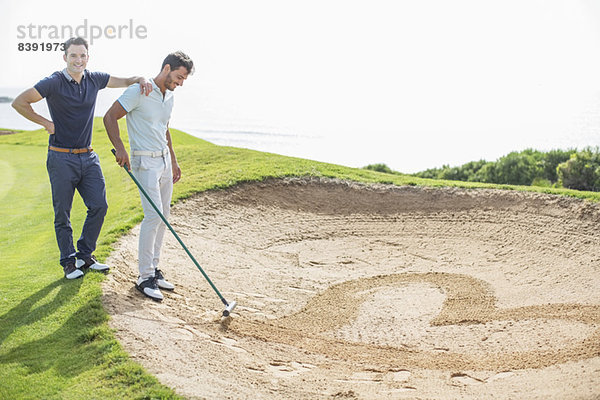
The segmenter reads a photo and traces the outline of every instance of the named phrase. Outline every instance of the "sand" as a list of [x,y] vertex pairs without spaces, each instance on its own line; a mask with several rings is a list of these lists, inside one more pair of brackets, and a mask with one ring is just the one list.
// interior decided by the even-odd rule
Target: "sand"
[[177,288],[159,304],[136,292],[138,227],[119,241],[109,260],[112,269],[103,286],[103,299],[117,337],[128,352],[163,383],[189,399],[481,399],[589,399],[600,398],[600,206],[586,201],[536,193],[480,189],[404,187],[360,184],[322,178],[295,178],[237,185],[233,189],[205,192],[173,206],[170,222],[224,296],[239,303],[231,317],[221,319],[222,303],[180,246],[167,230],[160,269]]

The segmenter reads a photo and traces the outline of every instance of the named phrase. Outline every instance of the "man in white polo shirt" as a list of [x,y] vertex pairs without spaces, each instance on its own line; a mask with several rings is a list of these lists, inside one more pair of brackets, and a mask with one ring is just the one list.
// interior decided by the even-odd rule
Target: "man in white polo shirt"
[[[194,68],[192,60],[183,52],[176,52],[168,55],[163,62],[160,73],[152,80],[153,91],[147,96],[140,96],[140,90],[137,84],[130,86],[111,107],[104,116],[104,124],[110,139],[116,150],[116,161],[121,166],[127,165],[150,197],[167,219],[169,215],[173,185],[181,178],[181,172],[173,148],[168,127],[174,100],[173,91],[177,86],[181,86],[188,75],[193,73]],[[158,267],[163,238],[166,226],[146,198],[140,193],[144,214],[144,218],[141,224],[139,242],[139,277],[135,287],[145,295],[155,300],[162,300],[163,296],[159,289],[173,290],[174,286],[164,278],[164,274]],[[126,115],[131,155],[131,162],[121,139],[117,120]]]

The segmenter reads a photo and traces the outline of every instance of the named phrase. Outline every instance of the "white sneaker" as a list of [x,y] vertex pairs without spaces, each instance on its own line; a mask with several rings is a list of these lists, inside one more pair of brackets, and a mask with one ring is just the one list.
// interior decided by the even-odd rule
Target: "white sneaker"
[[65,278],[71,280],[79,278],[83,276],[84,274],[81,270],[76,267],[76,264],[71,261],[72,262],[69,262],[63,267]]
[[159,301],[163,300],[163,296],[159,289],[157,285],[157,281],[156,277],[147,278],[145,280],[139,277],[135,286],[136,288],[146,296],[154,300]]
[[79,269],[84,269],[88,268],[92,270],[103,272],[107,272],[110,268],[108,265],[100,263],[97,261],[94,255],[92,255],[89,259],[85,260],[81,259],[77,259],[76,262],[76,267]]
[[171,283],[166,280],[161,270],[157,269],[155,271],[155,276],[157,281],[157,285],[160,289],[169,290],[174,290],[175,286]]

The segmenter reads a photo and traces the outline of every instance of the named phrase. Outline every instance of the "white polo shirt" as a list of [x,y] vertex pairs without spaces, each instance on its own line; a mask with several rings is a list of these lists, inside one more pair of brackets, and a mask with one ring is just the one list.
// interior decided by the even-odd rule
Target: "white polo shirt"
[[161,151],[167,148],[167,142],[166,133],[174,102],[173,92],[167,89],[164,98],[159,88],[155,83],[153,79],[150,79],[154,90],[147,96],[140,92],[140,85],[136,83],[128,87],[121,96],[117,100],[127,113],[126,120],[131,151]]

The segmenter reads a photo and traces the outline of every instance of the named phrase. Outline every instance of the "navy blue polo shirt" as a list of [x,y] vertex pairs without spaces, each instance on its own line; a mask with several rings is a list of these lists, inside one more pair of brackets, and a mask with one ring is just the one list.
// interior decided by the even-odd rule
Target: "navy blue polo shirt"
[[49,135],[49,145],[64,148],[84,148],[91,145],[94,113],[98,91],[106,87],[111,75],[101,72],[91,72],[85,70],[80,84],[71,78],[65,70],[55,72],[50,76],[39,81],[34,87],[47,102],[50,114],[55,127],[55,135]]

